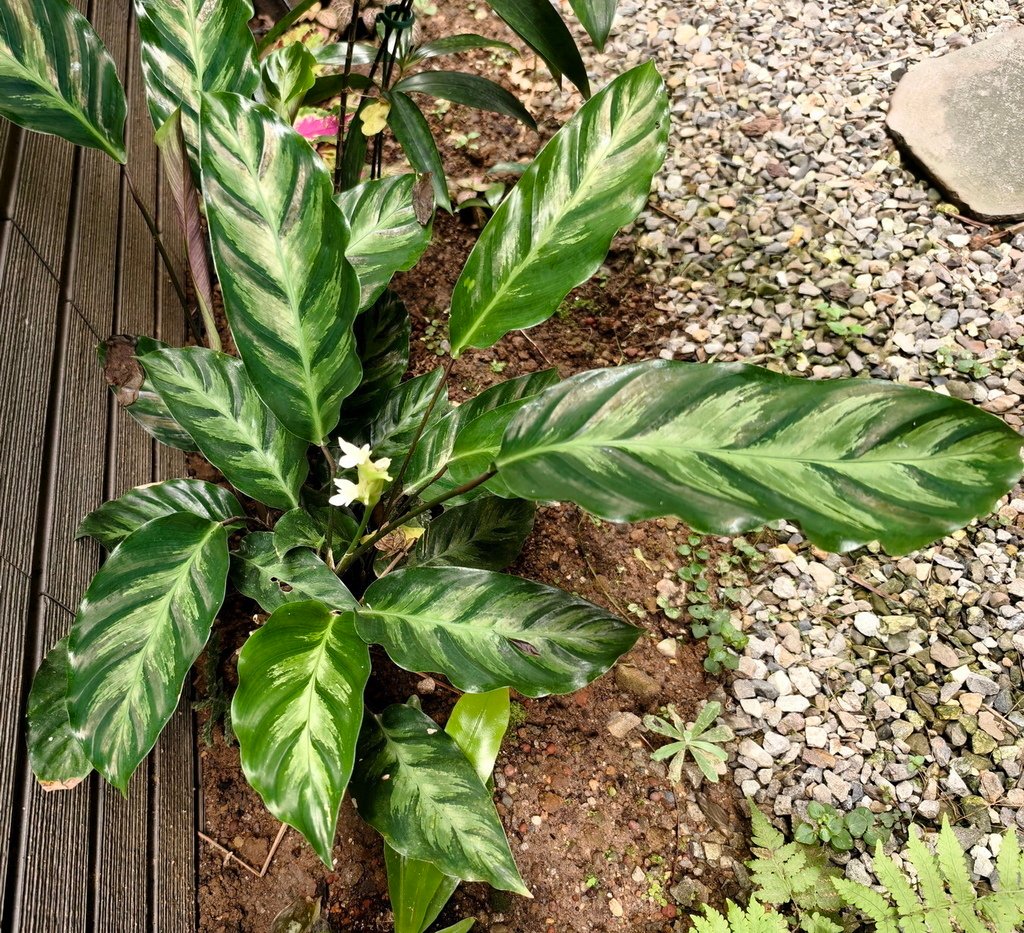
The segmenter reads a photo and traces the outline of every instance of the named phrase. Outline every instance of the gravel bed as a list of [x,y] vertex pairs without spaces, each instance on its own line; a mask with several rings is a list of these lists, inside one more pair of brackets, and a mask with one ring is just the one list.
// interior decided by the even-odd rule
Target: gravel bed
[[[1023,19],[1006,0],[931,3],[779,0],[700,0],[684,5],[658,0],[623,0],[617,32],[596,64],[599,82],[654,55],[672,91],[674,123],[668,162],[637,232],[646,274],[665,288],[659,307],[673,330],[660,355],[677,360],[745,360],[817,379],[862,374],[926,387],[979,404],[1020,430],[1024,424],[1024,236],[984,239],[992,231],[969,224],[905,164],[884,131],[886,104],[900,74],[916,61],[969,43]],[[733,617],[750,637],[739,671],[727,687],[730,720],[739,737],[730,772],[742,791],[778,817],[799,819],[812,799],[844,809],[897,810],[905,821],[935,823],[948,813],[982,878],[992,876],[997,829],[1024,825],[1024,689],[1021,682],[1024,653],[1024,493],[1018,488],[991,517],[920,552],[894,560],[868,549],[841,557],[816,552],[791,527],[778,530],[766,566],[744,589]],[[866,853],[855,852],[847,867],[849,876],[868,882]]]

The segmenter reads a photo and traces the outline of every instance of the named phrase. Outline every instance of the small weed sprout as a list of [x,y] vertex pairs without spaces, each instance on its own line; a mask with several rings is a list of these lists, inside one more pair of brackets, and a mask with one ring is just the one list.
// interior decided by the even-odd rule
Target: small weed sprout
[[720,774],[724,772],[728,753],[720,746],[734,739],[733,731],[725,725],[712,726],[720,716],[722,707],[720,703],[713,701],[705,704],[694,723],[688,728],[672,704],[664,708],[671,719],[671,724],[660,716],[648,715],[644,717],[644,725],[653,732],[677,740],[652,752],[652,759],[658,761],[672,758],[669,767],[669,776],[674,785],[682,782],[682,769],[687,753],[691,756],[704,777],[714,784],[718,782]]

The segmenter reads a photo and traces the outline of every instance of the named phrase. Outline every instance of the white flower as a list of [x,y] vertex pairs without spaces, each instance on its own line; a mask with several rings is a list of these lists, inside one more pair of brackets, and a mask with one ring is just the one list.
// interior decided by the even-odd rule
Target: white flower
[[342,478],[333,479],[338,492],[329,499],[330,504],[338,506],[348,506],[353,502],[358,501],[368,507],[376,505],[387,486],[393,479],[387,471],[391,464],[390,458],[372,459],[369,444],[358,447],[339,438],[339,445],[342,455],[338,465],[344,469],[357,469],[357,482]]

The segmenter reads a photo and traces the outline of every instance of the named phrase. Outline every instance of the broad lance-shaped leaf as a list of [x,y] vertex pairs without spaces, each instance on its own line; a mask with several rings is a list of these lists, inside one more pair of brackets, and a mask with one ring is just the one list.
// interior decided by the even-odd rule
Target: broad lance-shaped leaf
[[105,779],[125,793],[131,775],[152,747],[176,708],[188,671],[207,641],[215,615],[223,602],[228,571],[228,531],[220,524],[193,514],[179,513],[155,519],[128,537],[116,548],[90,583],[70,634],[68,706],[72,731],[79,737],[88,758]]
[[446,388],[443,384],[444,374],[442,369],[436,369],[428,373],[410,379],[398,386],[389,393],[370,429],[370,443],[375,456],[396,458],[405,454],[417,433],[436,395],[427,425],[426,431],[450,409]]
[[35,776],[44,790],[51,791],[71,789],[79,784],[93,769],[79,740],[71,730],[67,703],[69,679],[68,639],[64,638],[55,644],[47,654],[34,677],[27,704],[29,762]]
[[260,399],[239,360],[204,348],[193,347],[182,349],[167,349],[148,354],[141,360],[156,389],[176,420],[185,427],[207,459],[220,470],[236,489],[274,508],[290,508],[298,505],[298,494],[308,472],[305,441],[287,431]]
[[332,864],[331,854],[340,805],[352,772],[363,713],[363,693],[370,671],[369,651],[354,632],[354,614],[334,611],[319,602],[305,601],[281,607],[245,643],[238,660],[238,686],[232,702],[232,725],[239,742],[242,767],[247,779],[276,818],[300,831],[328,867]]
[[401,855],[434,864],[443,874],[463,880],[485,881],[493,887],[532,897],[518,873],[490,794],[460,747],[425,714],[407,705],[391,705],[380,716],[370,715],[365,718],[357,752],[359,764],[352,777],[351,792],[360,815]]
[[91,537],[110,550],[135,531],[153,519],[179,512],[189,512],[217,522],[244,516],[244,511],[233,494],[222,487],[200,480],[180,478],[133,488],[117,499],[108,501],[85,517],[76,532],[75,538]]
[[[391,105],[388,115],[388,124],[410,164],[421,174],[430,173],[436,206],[452,214],[451,201],[442,161],[428,123],[422,112],[412,99],[399,91],[392,91],[386,96]],[[364,147],[366,137],[362,137]]]
[[668,97],[654,64],[645,64],[621,75],[584,105],[544,148],[484,228],[453,291],[450,326],[452,353],[457,356],[468,347],[488,347],[511,330],[534,326],[551,316],[572,288],[586,280],[599,268],[618,229],[634,220],[647,201],[653,178],[665,158],[669,126]]
[[393,292],[387,291],[368,310],[358,316],[354,326],[357,349],[362,367],[362,380],[358,388],[343,404],[341,434],[346,437],[353,433],[348,426],[361,429],[376,416],[390,390],[399,385],[408,368],[410,352],[411,322],[406,306]]
[[508,501],[490,496],[485,496],[470,503],[447,510],[431,521],[405,566],[456,566],[499,571],[514,563],[533,528],[535,505],[521,500]]
[[516,97],[495,82],[477,75],[448,71],[424,71],[404,77],[394,85],[393,90],[406,94],[417,92],[473,108],[509,116],[523,123],[533,130],[537,129],[536,121]]
[[508,428],[497,462],[499,475],[516,495],[529,499],[573,501],[593,515],[616,521],[634,521],[673,514],[698,531],[715,534],[737,534],[779,519],[797,520],[815,545],[841,552],[877,539],[889,553],[903,553],[925,545],[990,510],[1020,477],[1022,437],[995,417],[948,396],[869,379],[809,381],[742,364],[700,364],[654,361],[580,374],[543,393],[525,407]]
[[194,165],[198,165],[198,123],[201,98],[204,92],[226,91],[248,96],[256,90],[260,80],[253,37],[247,25],[254,12],[248,0],[134,0],[142,47],[142,62],[150,111],[154,125],[158,130],[180,108],[184,136]]
[[512,576],[481,570],[438,567],[416,567],[389,574],[370,585],[356,623],[359,633],[367,642],[382,645],[396,665],[414,672],[442,672],[460,691],[482,692],[508,686],[529,697],[573,693],[607,671],[636,641],[641,631],[598,607],[562,590]]
[[345,255],[355,270],[360,286],[359,310],[366,310],[380,296],[396,272],[410,270],[430,243],[431,227],[419,224],[413,202],[413,190],[417,178],[413,173],[366,181],[336,196],[337,202],[351,229]]
[[317,600],[334,609],[344,610],[356,608],[357,601],[337,576],[311,551],[304,549],[293,550],[282,557],[278,555],[273,533],[257,532],[245,537],[232,555],[232,581],[241,593],[257,602],[265,612],[271,613],[288,603]]
[[[423,933],[438,916],[459,883],[459,879],[445,875],[430,863],[404,857],[385,842],[385,854],[389,891],[394,917],[395,933]],[[486,785],[490,777],[509,723],[510,709],[509,691],[505,688],[482,694],[464,694],[455,705],[445,728],[475,769],[479,778]]]
[[323,162],[307,142],[267,108],[229,93],[204,97],[202,117],[202,178],[216,267],[223,289],[226,314],[242,360],[259,395],[289,431],[315,444],[325,443],[339,419],[341,401],[359,385],[360,371],[352,327],[358,305],[358,281],[344,254],[348,237],[344,216],[333,200],[332,180]]
[[127,103],[113,60],[88,21],[66,0],[0,0],[0,115],[29,130],[56,135],[75,144],[101,150],[122,164],[126,162],[124,137]]
[[404,63],[403,70],[408,70],[412,66],[437,57],[450,55],[478,49],[489,48],[498,49],[518,56],[518,51],[510,44],[477,34],[470,33],[447,36],[419,46],[411,51]]

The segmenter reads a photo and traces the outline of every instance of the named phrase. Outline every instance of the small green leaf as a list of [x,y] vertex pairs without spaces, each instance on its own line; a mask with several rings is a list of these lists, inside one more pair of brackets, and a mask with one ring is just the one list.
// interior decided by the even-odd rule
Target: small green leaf
[[391,705],[379,716],[366,716],[358,750],[359,766],[353,775],[351,790],[359,813],[402,856],[430,862],[445,875],[464,880],[485,881],[493,887],[531,897],[518,872],[488,790],[455,741],[422,712],[406,705]]
[[648,199],[653,177],[665,158],[669,126],[668,97],[654,64],[645,64],[621,75],[582,107],[544,148],[488,222],[468,259],[452,294],[450,332],[453,356],[458,356],[468,347],[488,347],[511,330],[534,326],[551,316],[571,289],[589,278],[599,268],[618,229],[634,220]]
[[294,42],[282,48],[273,50],[261,63],[262,83],[256,93],[256,101],[268,106],[289,125],[293,123],[308,91],[312,89],[316,80],[317,58],[300,42]]
[[218,523],[191,513],[177,513],[152,520],[120,543],[90,583],[70,633],[68,705],[71,726],[91,762],[104,778],[125,793],[131,774],[152,748],[177,706],[186,675],[205,644],[224,597],[228,568],[228,531]]
[[326,540],[328,518],[330,514],[326,508],[317,510],[316,516],[302,507],[285,512],[276,523],[273,530],[273,542],[277,555],[282,558],[290,552],[301,547],[307,547],[318,553],[323,547]]
[[363,693],[370,671],[369,652],[355,634],[353,613],[333,611],[319,602],[296,602],[279,608],[245,643],[238,660],[238,686],[232,702],[232,724],[239,741],[242,767],[247,779],[276,818],[298,829],[329,868],[332,864],[331,853],[341,801],[352,773],[363,712]]
[[574,692],[602,674],[634,644],[641,632],[598,607],[558,589],[511,576],[486,571],[457,568],[416,567],[390,574],[370,585],[357,621],[358,632],[368,643],[381,644],[395,663],[409,671],[443,673],[457,688],[467,692],[482,692],[508,686],[530,697]]
[[123,165],[127,160],[124,142],[126,100],[114,62],[89,22],[66,0],[0,0],[0,116],[33,131],[60,136],[73,144],[99,149]]
[[232,555],[232,581],[242,594],[257,602],[265,612],[272,613],[285,604],[316,599],[333,609],[346,610],[355,608],[358,602],[337,576],[311,551],[299,548],[280,558],[275,546],[273,533],[257,532],[246,536]]
[[68,688],[69,680],[68,637],[55,644],[47,654],[34,677],[27,704],[28,746],[30,767],[43,789],[49,791],[70,789],[78,785],[93,769],[78,738],[71,731],[68,709]]
[[244,512],[234,495],[222,487],[204,481],[192,479],[174,479],[133,488],[117,499],[106,502],[83,519],[75,534],[75,538],[92,537],[109,550],[152,519],[179,512],[189,512],[217,522],[224,522],[231,518],[244,516]]
[[442,387],[445,372],[439,368],[427,373],[410,379],[390,391],[370,429],[370,443],[375,457],[389,457],[393,459],[405,454],[418,432],[436,395],[426,430],[443,417],[450,408],[446,387]]
[[387,98],[392,105],[388,115],[388,124],[410,163],[419,174],[430,173],[436,205],[451,214],[451,199],[448,191],[444,167],[426,119],[412,99],[399,91],[392,91]]
[[512,46],[507,43],[476,34],[459,34],[447,36],[419,46],[412,50],[405,63],[406,69],[430,59],[479,49],[492,48],[518,55],[518,51]]
[[903,553],[925,545],[988,511],[1022,474],[1021,436],[990,414],[946,396],[901,385],[863,379],[808,381],[741,364],[691,364],[669,361],[651,362],[583,373],[545,391],[525,407],[507,429],[498,459],[499,475],[516,495],[529,499],[573,501],[592,514],[614,521],[637,521],[671,513],[702,533],[735,534],[781,519],[799,521],[809,539],[825,550],[845,551],[877,539],[890,554]]
[[355,324],[356,345],[362,368],[362,380],[358,388],[343,404],[341,433],[344,437],[357,432],[375,417],[392,389],[399,385],[408,368],[410,351],[411,321],[405,305],[393,292],[385,292],[369,309],[357,317]]
[[398,91],[406,94],[417,92],[480,110],[484,110],[512,117],[534,130],[538,129],[536,121],[516,97],[499,85],[488,79],[472,74],[448,71],[424,71],[404,77],[393,86],[392,92]]
[[599,51],[603,51],[615,17],[617,0],[569,0],[574,11]]
[[383,292],[396,272],[410,270],[430,243],[432,226],[419,224],[413,202],[413,189],[417,181],[413,173],[366,181],[336,196],[336,200],[351,230],[345,255],[355,270],[360,286],[359,310],[363,311],[371,306]]
[[457,566],[498,571],[507,567],[515,561],[532,529],[536,509],[533,504],[519,500],[508,501],[486,496],[465,505],[449,509],[430,522],[426,532],[407,561],[406,566]]
[[160,397],[175,419],[184,426],[209,461],[220,470],[237,490],[275,508],[291,508],[298,505],[298,493],[308,473],[305,442],[287,431],[259,398],[240,360],[204,348],[193,347],[181,349],[166,349],[147,354],[142,362]]

